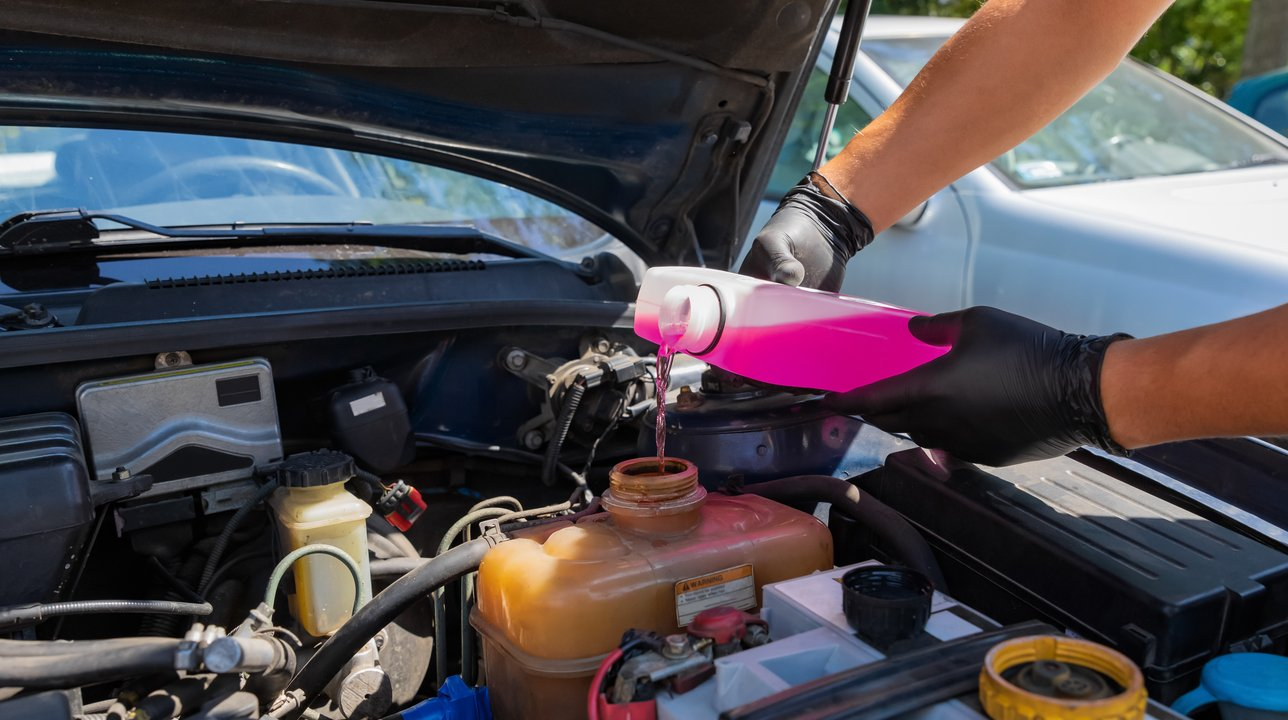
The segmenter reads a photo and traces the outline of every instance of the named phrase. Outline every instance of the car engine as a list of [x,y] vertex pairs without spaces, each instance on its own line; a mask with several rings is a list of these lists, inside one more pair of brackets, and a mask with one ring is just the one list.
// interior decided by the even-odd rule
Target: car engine
[[1196,686],[1205,663],[1231,651],[1283,654],[1288,643],[1288,560],[1281,531],[1200,497],[1146,463],[1079,451],[1066,458],[998,470],[964,464],[823,408],[817,397],[753,385],[692,360],[676,364],[666,408],[667,459],[655,456],[655,350],[620,329],[519,328],[504,333],[480,331],[382,336],[371,343],[326,340],[158,353],[6,370],[0,449],[0,718],[147,720],[166,718],[593,718],[1041,717],[1045,701],[1122,710],[1088,717],[1174,717],[1166,706]]

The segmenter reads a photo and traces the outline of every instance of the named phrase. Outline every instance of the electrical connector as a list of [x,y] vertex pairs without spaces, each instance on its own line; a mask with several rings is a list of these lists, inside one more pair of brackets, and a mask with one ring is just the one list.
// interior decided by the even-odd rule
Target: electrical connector
[[387,488],[376,504],[376,510],[397,529],[404,532],[411,528],[416,521],[426,509],[426,504],[417,489],[400,480]]

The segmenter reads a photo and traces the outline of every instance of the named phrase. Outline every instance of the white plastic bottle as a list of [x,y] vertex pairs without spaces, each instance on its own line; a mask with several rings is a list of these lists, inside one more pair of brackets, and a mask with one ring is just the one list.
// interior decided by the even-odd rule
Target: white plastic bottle
[[923,343],[908,332],[908,319],[921,313],[872,301],[815,290],[796,288],[717,270],[686,267],[655,267],[646,271],[637,300],[634,329],[643,338],[699,358],[731,372],[774,385],[832,391],[845,391],[896,375],[943,355],[950,348]]

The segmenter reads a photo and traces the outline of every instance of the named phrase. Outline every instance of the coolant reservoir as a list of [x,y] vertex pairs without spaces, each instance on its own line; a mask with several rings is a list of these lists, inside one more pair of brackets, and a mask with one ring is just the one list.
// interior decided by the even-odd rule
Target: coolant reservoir
[[[366,535],[366,519],[371,513],[371,507],[345,490],[345,484],[354,474],[353,460],[343,453],[324,450],[294,455],[285,460],[278,471],[281,485],[270,500],[278,525],[281,556],[309,544],[326,544],[338,547],[359,563],[364,584],[370,585],[370,576]],[[331,556],[316,554],[299,559],[294,565],[295,591],[293,614],[307,633],[318,637],[329,635],[350,617],[356,592],[351,574],[341,561]]]
[[607,512],[536,529],[490,550],[480,566],[477,606],[470,621],[482,636],[487,679],[497,719],[584,717],[589,679],[626,630],[634,627],[666,634],[678,632],[702,609],[724,605],[748,609],[759,607],[761,585],[832,568],[832,545],[829,530],[814,517],[758,496],[708,495],[698,483],[697,469],[686,461],[668,457],[664,474],[658,473],[657,458],[641,458],[617,464],[602,502]]

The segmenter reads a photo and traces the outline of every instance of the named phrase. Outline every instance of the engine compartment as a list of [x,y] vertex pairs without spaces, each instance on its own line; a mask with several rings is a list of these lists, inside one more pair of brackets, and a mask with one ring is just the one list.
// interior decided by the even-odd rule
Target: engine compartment
[[[966,466],[822,408],[815,397],[750,386],[697,362],[676,364],[668,410],[669,449],[697,470],[687,492],[707,497],[695,526],[664,531],[628,526],[613,510],[613,467],[653,451],[653,349],[620,326],[511,323],[500,327],[412,329],[199,346],[144,353],[79,351],[64,362],[8,365],[0,377],[0,543],[0,680],[0,717],[411,718],[453,707],[463,717],[571,717],[587,711],[585,689],[610,653],[626,648],[602,684],[605,718],[644,702],[666,717],[775,717],[810,700],[800,689],[831,677],[860,708],[907,662],[932,663],[934,643],[980,672],[966,638],[979,633],[1000,642],[1018,632],[1078,636],[1110,646],[1141,668],[1151,717],[1169,717],[1164,706],[1195,686],[1204,662],[1232,650],[1282,654],[1288,641],[1288,557],[1279,543],[1218,509],[1183,503],[1133,468],[1085,454],[1005,471]],[[839,569],[874,562],[911,568],[934,580],[936,604],[920,640],[877,648],[844,624]],[[803,552],[789,543],[731,556],[769,536],[772,516],[828,539],[825,557],[788,572],[772,569]],[[947,717],[981,717],[974,690],[953,692],[944,674],[943,699],[903,709]],[[522,546],[532,556],[511,561],[519,595],[500,595],[491,569]],[[771,677],[776,694],[733,692],[736,677]],[[497,653],[536,657],[549,672],[519,674]],[[618,587],[628,556],[652,569]],[[587,572],[591,558],[608,570],[563,576],[569,562]],[[514,615],[504,633],[495,628],[501,607]],[[562,656],[544,636],[581,649]],[[710,531],[718,514],[736,533]]]

